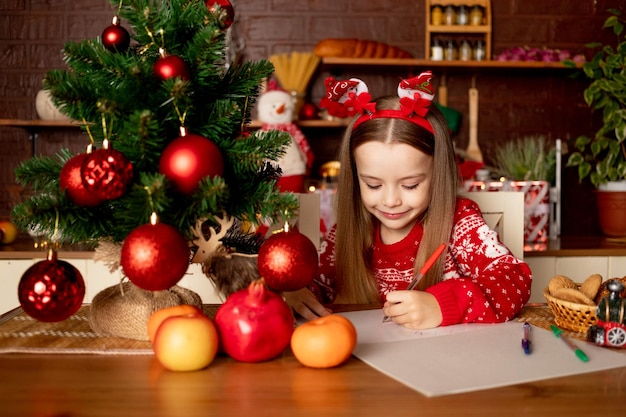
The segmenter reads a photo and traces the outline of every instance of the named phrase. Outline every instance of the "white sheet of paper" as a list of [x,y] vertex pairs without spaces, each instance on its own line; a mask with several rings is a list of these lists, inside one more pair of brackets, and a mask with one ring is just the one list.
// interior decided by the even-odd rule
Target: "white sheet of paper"
[[352,321],[357,330],[358,340],[354,355],[379,371],[427,396],[437,396],[474,391],[626,366],[626,353],[611,350],[578,340],[573,341],[589,356],[589,362],[583,362],[560,340],[552,332],[536,327],[531,327],[532,353],[526,356],[521,345],[523,333],[522,323],[514,322],[495,324],[472,324],[444,327],[426,331],[415,331],[390,323],[382,323],[381,309],[355,312],[341,313]]

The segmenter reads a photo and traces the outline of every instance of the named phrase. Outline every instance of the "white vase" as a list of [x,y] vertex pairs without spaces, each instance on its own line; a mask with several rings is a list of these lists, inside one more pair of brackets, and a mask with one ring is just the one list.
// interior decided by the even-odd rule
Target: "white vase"
[[59,111],[52,101],[48,91],[42,89],[37,93],[35,105],[37,113],[40,118],[44,120],[61,120],[70,121],[70,118]]

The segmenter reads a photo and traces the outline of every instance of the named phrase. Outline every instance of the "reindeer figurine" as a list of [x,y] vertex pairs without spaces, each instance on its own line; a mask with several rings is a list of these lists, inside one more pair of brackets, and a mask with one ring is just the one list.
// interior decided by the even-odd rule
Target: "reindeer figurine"
[[224,213],[222,217],[214,216],[215,221],[220,225],[219,232],[213,227],[209,227],[209,237],[206,237],[202,226],[207,221],[206,217],[197,220],[194,230],[194,235],[197,239],[192,240],[198,248],[192,259],[192,263],[202,263],[202,270],[206,276],[212,280],[218,293],[225,298],[234,292],[248,287],[251,282],[259,277],[257,262],[258,255],[232,252],[221,242],[235,223],[235,218]]

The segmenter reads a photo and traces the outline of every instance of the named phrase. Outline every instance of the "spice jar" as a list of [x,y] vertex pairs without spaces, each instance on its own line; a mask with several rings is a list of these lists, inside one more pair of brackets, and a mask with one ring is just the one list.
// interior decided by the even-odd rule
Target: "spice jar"
[[446,45],[446,47],[444,50],[444,59],[448,61],[457,60],[458,56],[458,50],[457,52],[456,42],[453,40],[449,40]]
[[469,21],[470,25],[478,26],[483,24],[483,20],[484,14],[482,6],[476,5],[471,8],[469,17]]
[[472,59],[473,52],[472,47],[469,41],[470,40],[465,39],[463,41],[462,39],[459,49],[459,59],[462,61],[468,61]]
[[444,21],[445,25],[454,25],[456,22],[456,11],[454,6],[450,5],[447,5],[444,11]]
[[486,54],[485,45],[484,41],[480,40],[479,41],[478,40],[474,49],[474,59],[477,61],[484,61],[486,58]]
[[456,23],[459,25],[467,25],[469,21],[469,15],[467,6],[463,5],[462,5],[458,7],[456,18]]
[[431,45],[431,60],[438,61],[443,60],[443,48],[439,40],[437,39],[433,39]]
[[443,11],[441,7],[442,6],[433,6],[431,10],[431,24],[436,26],[441,25],[442,25],[443,21]]

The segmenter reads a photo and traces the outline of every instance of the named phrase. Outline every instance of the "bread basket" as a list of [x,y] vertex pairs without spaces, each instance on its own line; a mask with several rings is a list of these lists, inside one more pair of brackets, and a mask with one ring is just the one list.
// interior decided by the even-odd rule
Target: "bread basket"
[[586,333],[588,328],[597,322],[596,313],[596,306],[575,303],[559,299],[551,296],[548,287],[544,288],[544,297],[554,316],[554,320],[556,325],[562,328],[582,333]]

